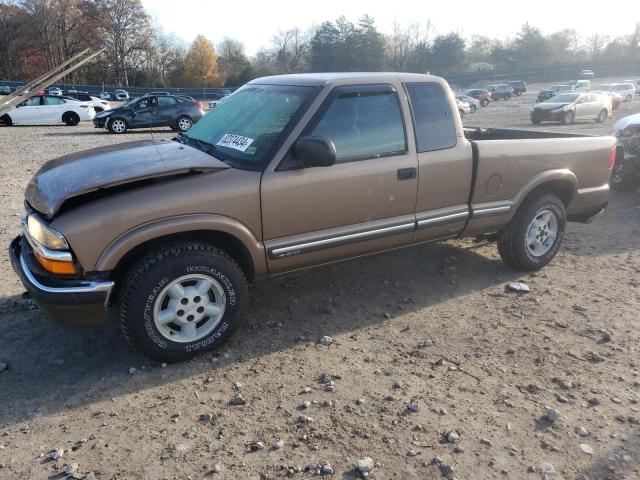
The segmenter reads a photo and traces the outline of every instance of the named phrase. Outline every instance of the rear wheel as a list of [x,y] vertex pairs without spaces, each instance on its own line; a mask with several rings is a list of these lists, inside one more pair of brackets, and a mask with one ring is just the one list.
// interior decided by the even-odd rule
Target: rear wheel
[[486,107],[489,103],[490,102],[486,99],[485,99],[481,101],[481,106]]
[[131,269],[126,276],[120,299],[120,317],[123,333],[134,347],[143,354],[157,361],[172,362],[184,360],[218,347],[227,339],[236,326],[247,297],[247,283],[241,270],[234,260],[223,251],[207,243],[188,242],[162,247],[141,258]]
[[177,119],[176,124],[177,128],[182,132],[184,132],[188,131],[191,127],[193,123],[191,119],[187,116],[181,116]]
[[525,199],[512,220],[505,228],[498,233],[498,249],[501,257],[508,266],[517,270],[531,271],[540,269],[549,263],[555,256],[560,246],[564,233],[566,222],[565,207],[561,200],[554,195],[542,192],[530,196]]
[[75,126],[79,124],[80,120],[80,118],[78,114],[74,112],[65,112],[62,117],[62,121],[68,126]]
[[602,123],[607,119],[608,115],[608,114],[606,109],[602,109],[599,114],[595,121],[598,123]]
[[129,127],[127,123],[124,119],[117,118],[113,119],[109,119],[108,128],[111,133],[120,134],[125,133]]
[[572,124],[574,120],[574,113],[571,111],[569,111],[564,114],[562,118],[562,123],[566,125]]

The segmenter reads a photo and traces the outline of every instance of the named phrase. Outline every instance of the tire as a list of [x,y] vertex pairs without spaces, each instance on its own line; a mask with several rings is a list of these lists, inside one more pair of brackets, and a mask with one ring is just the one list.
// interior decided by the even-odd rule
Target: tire
[[[241,313],[247,301],[248,289],[244,274],[235,261],[223,251],[207,243],[187,242],[161,247],[144,256],[133,265],[125,277],[119,300],[120,322],[123,333],[133,347],[144,355],[154,360],[165,362],[174,362],[186,360],[198,354],[212,350],[224,343],[236,327]],[[195,285],[201,285],[207,291],[195,291]],[[207,316],[208,307],[217,312]],[[167,312],[163,321],[161,312]]]
[[481,106],[485,107],[488,106],[489,102],[487,99],[481,101]]
[[13,124],[11,117],[7,114],[6,114],[1,117],[0,118],[0,125],[10,126],[14,125]]
[[475,104],[471,104],[473,105],[470,105],[470,113],[475,113],[477,109],[477,108]]
[[626,163],[620,163],[616,161],[610,177],[609,184],[614,191],[621,192],[630,192],[640,188],[640,173],[635,168],[631,167]]
[[176,121],[176,126],[179,131],[184,132],[188,131],[191,127],[193,124],[193,122],[191,118],[187,116],[180,116]]
[[562,121],[563,124],[568,125],[573,123],[574,121],[574,112],[570,111],[564,114],[561,121]]
[[504,99],[506,100],[504,101],[506,101],[510,100],[511,96],[512,95],[507,94],[509,95],[506,95]]
[[127,121],[121,118],[117,118],[113,119],[108,119],[108,129],[111,133],[118,134],[126,133],[128,129],[128,125]]
[[68,126],[75,126],[79,124],[80,120],[80,118],[78,114],[74,112],[65,112],[62,117],[62,121]]
[[[564,234],[566,223],[566,215],[564,205],[560,199],[554,195],[543,192],[528,196],[523,202],[511,222],[502,230],[498,234],[498,251],[505,264],[516,270],[531,271],[537,270],[547,265],[554,257],[559,249]],[[533,236],[541,233],[543,237]],[[546,239],[541,242],[538,238]]]
[[541,121],[540,119],[536,117],[532,117],[531,120],[533,124],[538,125],[542,122]]
[[599,113],[598,118],[597,116],[596,121],[597,123],[601,123],[605,122],[608,117],[608,113],[606,109],[602,109]]

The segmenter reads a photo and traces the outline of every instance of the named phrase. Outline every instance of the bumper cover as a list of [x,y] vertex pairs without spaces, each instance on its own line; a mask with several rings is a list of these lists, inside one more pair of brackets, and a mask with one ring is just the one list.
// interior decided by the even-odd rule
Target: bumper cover
[[101,325],[106,321],[110,295],[114,285],[113,281],[94,281],[79,279],[62,279],[46,273],[37,263],[25,238],[21,234],[10,243],[9,256],[13,269],[19,276],[24,286],[41,309],[55,322],[66,327],[89,327]]

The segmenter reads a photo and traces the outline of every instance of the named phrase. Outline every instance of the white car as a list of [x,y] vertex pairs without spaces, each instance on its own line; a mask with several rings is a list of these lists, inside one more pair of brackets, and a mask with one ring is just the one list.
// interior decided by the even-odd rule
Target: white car
[[48,95],[34,96],[21,103],[0,118],[0,123],[6,125],[24,125],[65,123],[66,125],[73,126],[77,125],[81,121],[92,121],[95,116],[95,111],[92,105],[87,102],[73,101],[56,96]]
[[589,80],[573,80],[568,82],[567,81],[566,85],[573,85],[576,92],[586,92],[591,90],[591,81]]
[[470,96],[466,95],[458,95],[457,94],[456,99],[460,101],[468,104],[470,108],[470,113],[474,113],[480,106],[480,101]]
[[628,79],[630,80],[625,80],[622,82],[620,83],[629,83],[633,84],[636,89],[636,94],[639,94],[640,96],[640,79]]
[[58,96],[62,96],[62,91],[60,88],[56,87],[51,87],[50,89],[49,87],[48,94],[51,95]]
[[636,92],[636,88],[633,83],[612,83],[601,86],[600,90],[610,92],[614,92],[621,96],[624,102],[628,102],[632,101],[634,96]]
[[71,101],[77,101],[83,103],[89,103],[93,105],[96,113],[98,113],[104,110],[110,110],[111,106],[109,101],[84,93],[79,92],[70,97],[66,96],[62,98]]
[[463,102],[457,99],[456,98],[456,102],[459,113],[461,118],[465,115],[471,113],[470,107],[469,103]]

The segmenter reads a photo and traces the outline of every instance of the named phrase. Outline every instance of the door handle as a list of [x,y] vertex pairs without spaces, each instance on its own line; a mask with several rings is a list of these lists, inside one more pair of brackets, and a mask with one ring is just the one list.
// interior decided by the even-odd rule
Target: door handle
[[413,179],[417,177],[417,170],[414,166],[409,168],[405,168],[399,169],[397,171],[397,180],[400,181],[406,180]]

